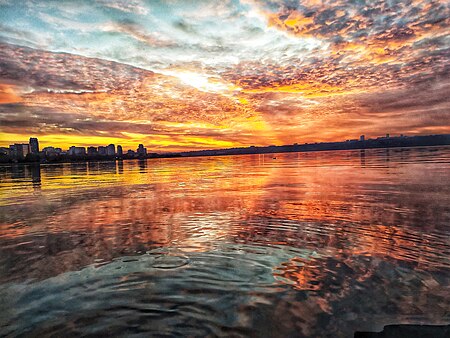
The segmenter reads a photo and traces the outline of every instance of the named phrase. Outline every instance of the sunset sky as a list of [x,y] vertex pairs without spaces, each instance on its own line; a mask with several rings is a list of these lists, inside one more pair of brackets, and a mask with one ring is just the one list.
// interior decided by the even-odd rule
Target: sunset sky
[[152,152],[221,148],[256,145],[285,144],[357,138],[362,134],[371,137],[387,134],[399,135],[450,133],[450,2],[429,0],[351,1],[330,0],[284,1],[229,0],[211,1],[144,0],[76,1],[0,0],[0,145],[5,146],[14,142],[27,142],[30,136],[38,137],[42,146],[101,145],[113,143],[134,149],[141,142]]

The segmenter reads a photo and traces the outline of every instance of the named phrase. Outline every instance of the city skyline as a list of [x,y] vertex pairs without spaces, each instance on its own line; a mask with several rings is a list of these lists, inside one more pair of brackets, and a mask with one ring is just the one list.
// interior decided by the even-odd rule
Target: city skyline
[[[40,156],[58,155],[81,156],[104,156],[113,157],[117,156],[120,157],[124,155],[147,155],[147,148],[142,144],[138,144],[136,150],[129,149],[124,153],[122,145],[109,144],[108,146],[102,145],[92,145],[88,146],[72,145],[66,149],[53,145],[40,148],[39,141],[37,137],[30,137],[28,144],[23,141],[13,142],[6,147],[4,146],[0,146],[0,155],[6,155],[12,159],[24,159],[28,154]],[[34,161],[39,161],[39,157],[31,159]]]
[[[17,144],[23,145],[28,144],[30,153],[36,153],[44,150],[47,148],[61,149],[63,151],[68,151],[72,148],[85,148],[86,152],[90,148],[94,148],[97,150],[100,148],[104,149],[106,155],[107,148],[112,146],[114,150],[116,144],[112,143],[108,145],[102,144],[91,144],[87,145],[81,144],[74,144],[70,145],[66,148],[61,147],[53,144],[42,147],[40,146],[40,142],[37,137],[30,136],[28,143],[22,140],[18,141],[11,142],[6,146],[0,145],[1,148],[5,148],[12,145]],[[361,135],[356,138],[348,139],[345,141],[363,141],[366,139],[366,135]],[[137,150],[140,148],[148,149],[145,145],[139,143],[135,150]],[[389,133],[382,136],[378,136],[378,138],[389,138],[390,134]],[[252,147],[256,146],[261,147],[269,146],[269,145],[253,145],[248,146]],[[37,145],[33,147],[38,150],[32,151],[33,143]],[[334,140],[331,142],[341,142],[345,140]],[[118,144],[117,147],[120,147],[121,152],[123,148],[122,145]],[[404,137],[404,135],[400,133],[399,137]],[[124,149],[127,150],[134,150],[132,149]],[[296,142],[292,144],[299,144]],[[305,144],[309,144],[306,141]],[[279,143],[277,146],[281,146]],[[270,145],[271,147],[276,145]],[[208,148],[204,150],[209,150]],[[214,148],[210,149],[213,150]]]
[[217,2],[153,1],[136,0],[39,2],[5,0],[0,2],[0,147],[25,139],[27,135],[36,135],[43,146],[121,144],[125,149],[141,143],[159,152],[180,151],[303,142],[345,140],[360,134],[373,137],[387,133],[422,135],[450,133],[449,112],[450,69],[449,38],[450,8],[446,2],[429,0],[352,2],[339,1],[233,0]]
[[179,152],[149,152],[143,144],[139,144],[136,150],[130,149],[124,151],[121,145],[110,144],[106,146],[87,146],[71,145],[66,151],[59,147],[49,146],[39,149],[39,140],[35,137],[29,137],[29,143],[14,143],[6,147],[0,147],[0,162],[15,162],[19,161],[32,162],[45,162],[49,160],[76,160],[85,161],[91,159],[136,159],[161,157],[198,156],[210,156],[256,154],[294,152],[311,152],[329,150],[361,150],[377,148],[401,148],[450,145],[450,134],[420,135],[392,135],[388,134],[374,138],[367,138],[364,134],[356,138],[331,142],[295,143],[291,144],[263,146],[259,145],[253,145],[245,147],[237,147],[217,149],[207,149]]

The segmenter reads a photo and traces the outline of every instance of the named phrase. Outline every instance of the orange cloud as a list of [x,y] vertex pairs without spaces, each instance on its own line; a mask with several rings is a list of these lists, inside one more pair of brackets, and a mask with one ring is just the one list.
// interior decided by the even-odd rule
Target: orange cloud
[[17,87],[12,85],[4,84],[0,84],[0,104],[11,103],[16,103],[21,101],[21,99],[18,93],[17,92]]

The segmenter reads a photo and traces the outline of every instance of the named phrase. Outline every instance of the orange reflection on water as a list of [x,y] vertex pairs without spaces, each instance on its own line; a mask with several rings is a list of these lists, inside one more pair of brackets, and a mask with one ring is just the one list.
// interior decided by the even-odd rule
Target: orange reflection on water
[[[448,220],[444,217],[450,189],[443,183],[448,167],[445,161],[450,157],[448,148],[436,152],[413,150],[391,151],[386,150],[265,155],[114,162],[110,163],[81,163],[22,168],[18,166],[2,170],[1,199],[3,207],[0,241],[5,241],[4,252],[11,255],[19,245],[27,248],[28,260],[17,262],[18,274],[41,275],[44,264],[50,275],[78,268],[80,264],[91,264],[97,260],[106,260],[126,254],[143,253],[155,247],[174,247],[189,252],[207,252],[232,244],[280,248],[291,257],[273,265],[274,278],[297,289],[319,291],[332,271],[340,270],[339,266],[328,266],[332,258],[355,272],[350,277],[362,282],[376,271],[377,264],[367,266],[354,258],[408,263],[418,269],[431,270],[449,267],[442,255],[448,246],[444,232]],[[296,250],[306,250],[305,256],[299,256]],[[56,251],[57,257],[47,253]],[[58,245],[52,245],[56,237]]]

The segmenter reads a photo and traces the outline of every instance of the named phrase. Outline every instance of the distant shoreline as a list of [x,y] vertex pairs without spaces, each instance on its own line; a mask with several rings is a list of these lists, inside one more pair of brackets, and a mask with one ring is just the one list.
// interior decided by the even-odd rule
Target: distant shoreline
[[137,157],[131,158],[124,156],[122,158],[114,157],[96,157],[94,158],[86,156],[80,157],[62,157],[49,160],[33,161],[6,162],[0,163],[0,165],[21,164],[34,164],[38,163],[43,164],[88,162],[132,160],[141,160],[163,158],[181,158],[196,157],[219,156],[253,155],[258,154],[270,154],[300,152],[298,153],[328,151],[355,150],[401,148],[443,146],[450,146],[450,134],[441,134],[439,135],[416,136],[410,137],[401,136],[399,137],[382,137],[374,139],[362,140],[350,140],[343,142],[332,142],[276,146],[258,147],[254,146],[242,148],[234,148],[214,150],[205,150],[160,154],[155,153],[142,157]]
[[359,140],[350,140],[343,142],[334,142],[310,143],[278,146],[256,147],[235,148],[216,150],[205,150],[185,152],[180,152],[178,157],[214,156],[252,154],[278,153],[297,152],[310,152],[323,151],[346,150],[371,149],[407,147],[434,146],[439,146],[450,145],[450,134],[441,134],[439,135],[433,135],[406,137],[407,136],[391,137],[380,137],[375,139]]

